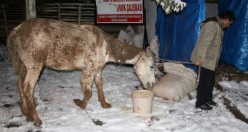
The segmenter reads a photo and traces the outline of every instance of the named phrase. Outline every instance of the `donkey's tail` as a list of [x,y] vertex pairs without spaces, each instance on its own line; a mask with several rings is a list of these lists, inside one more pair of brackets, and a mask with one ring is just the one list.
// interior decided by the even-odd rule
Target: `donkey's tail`
[[17,73],[15,74],[19,74],[22,63],[22,62],[18,54],[16,49],[17,49],[15,42],[15,31],[16,33],[15,29],[13,29],[7,38],[7,42],[8,56],[10,62],[11,62],[15,72]]

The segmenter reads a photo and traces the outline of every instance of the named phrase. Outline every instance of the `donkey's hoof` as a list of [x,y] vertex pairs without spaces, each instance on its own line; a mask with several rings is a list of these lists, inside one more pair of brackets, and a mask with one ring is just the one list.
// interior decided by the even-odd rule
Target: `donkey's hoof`
[[104,108],[111,108],[111,104],[104,102],[106,103],[101,103],[101,106]]
[[34,121],[34,126],[36,126],[40,127],[42,125],[42,121],[39,119],[36,121]]
[[74,99],[74,101],[73,99],[74,103],[82,109],[85,109],[86,108],[86,104],[82,103],[84,102],[78,99]]
[[31,117],[27,116],[26,115],[26,120],[27,122],[31,122],[34,121]]

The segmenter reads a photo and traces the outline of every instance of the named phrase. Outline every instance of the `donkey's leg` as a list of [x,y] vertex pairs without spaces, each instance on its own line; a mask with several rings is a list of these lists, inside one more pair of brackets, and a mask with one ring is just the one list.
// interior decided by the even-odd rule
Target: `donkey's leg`
[[102,107],[105,108],[109,108],[112,106],[110,104],[105,101],[105,99],[103,91],[102,75],[102,74],[101,71],[97,73],[95,79],[95,83],[97,88],[98,94],[98,99],[100,102]]
[[[94,78],[95,72],[91,69],[92,70],[86,69],[88,70],[84,69],[84,73],[83,71],[80,81],[82,90],[84,94],[84,99],[82,101],[78,99],[74,99],[75,104],[81,108],[84,109],[87,107],[87,104],[92,95],[92,85]],[[88,66],[88,68],[93,68],[89,66]],[[91,71],[93,72],[88,72]]]
[[26,100],[24,95],[23,86],[23,82],[27,73],[26,68],[24,64],[21,64],[20,70],[19,73],[18,83],[17,85],[19,93],[20,99],[21,110],[24,115],[25,115],[27,119],[25,120],[29,121],[32,121],[32,118],[29,116],[28,111]]
[[39,118],[35,107],[35,104],[33,96],[34,87],[37,81],[42,68],[42,66],[41,66],[37,68],[27,69],[27,74],[25,78],[24,85],[24,93],[26,100],[26,101],[28,108],[29,115],[34,121],[34,125],[39,126],[43,123],[42,122]]

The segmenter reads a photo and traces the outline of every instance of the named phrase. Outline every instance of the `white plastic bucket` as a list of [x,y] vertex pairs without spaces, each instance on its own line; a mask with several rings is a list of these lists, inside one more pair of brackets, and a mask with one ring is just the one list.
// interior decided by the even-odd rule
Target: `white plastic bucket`
[[139,114],[151,114],[152,112],[152,106],[153,96],[153,92],[149,90],[138,90],[133,92],[132,92],[133,108],[133,112]]

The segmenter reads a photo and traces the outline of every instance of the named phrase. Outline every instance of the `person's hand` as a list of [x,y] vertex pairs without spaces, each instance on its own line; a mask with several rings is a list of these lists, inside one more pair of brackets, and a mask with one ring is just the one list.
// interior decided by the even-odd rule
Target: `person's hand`
[[194,64],[198,66],[201,66],[203,64],[202,61],[198,60],[197,61],[196,60]]

